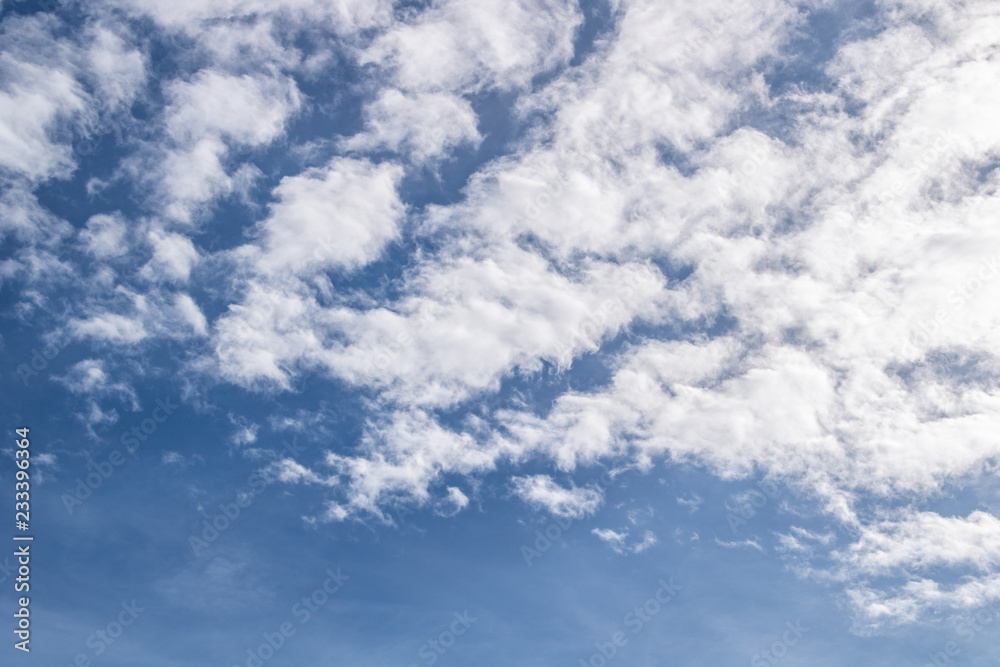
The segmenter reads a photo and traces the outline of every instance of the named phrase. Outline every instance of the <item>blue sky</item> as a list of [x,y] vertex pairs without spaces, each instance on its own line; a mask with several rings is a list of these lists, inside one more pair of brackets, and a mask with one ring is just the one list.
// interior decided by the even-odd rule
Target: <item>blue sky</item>
[[[92,3],[0,1],[0,351],[4,427],[32,429],[32,653],[6,648],[5,664],[84,665],[746,665],[992,665],[1000,661],[1000,498],[996,475],[1000,418],[997,193],[1000,15],[994,2],[937,0],[701,2],[523,0],[496,2],[98,0]],[[15,607],[10,557],[0,560],[4,605]],[[13,443],[0,485],[13,498]]]

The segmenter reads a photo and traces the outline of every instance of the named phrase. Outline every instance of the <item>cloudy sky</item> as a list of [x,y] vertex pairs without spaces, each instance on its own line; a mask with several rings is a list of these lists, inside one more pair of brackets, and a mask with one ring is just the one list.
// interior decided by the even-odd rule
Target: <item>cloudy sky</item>
[[[5,647],[5,664],[142,666],[705,665],[996,665],[1000,659],[1000,226],[1000,5],[994,0],[138,0],[0,0],[0,370],[3,374],[3,497],[13,498],[13,429],[32,429],[32,654]],[[12,555],[0,561],[4,606],[14,609]]]

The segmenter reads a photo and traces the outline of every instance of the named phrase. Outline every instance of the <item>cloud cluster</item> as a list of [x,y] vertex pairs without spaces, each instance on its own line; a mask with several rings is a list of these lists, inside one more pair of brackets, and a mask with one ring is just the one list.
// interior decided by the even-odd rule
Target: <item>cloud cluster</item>
[[[370,411],[360,443],[307,462],[284,458],[269,463],[269,474],[284,483],[320,485],[329,496],[322,520],[381,517],[394,502],[416,502],[450,515],[470,505],[454,479],[539,460],[568,476],[598,462],[649,469],[662,462],[694,462],[729,480],[758,472],[781,479],[850,535],[847,545],[794,533],[780,539],[783,551],[825,559],[868,631],[942,607],[972,607],[1000,594],[994,575],[1000,526],[991,514],[946,517],[918,507],[948,484],[974,479],[999,453],[1000,245],[996,122],[1000,12],[992,2],[882,0],[864,21],[848,16],[827,57],[795,53],[796,40],[821,13],[851,12],[824,0],[674,3],[635,0],[607,5],[612,26],[583,52],[581,8],[564,0],[443,2],[404,8],[381,2],[108,2],[130,16],[100,11],[78,41],[58,36],[58,19],[45,15],[5,20],[5,30],[20,35],[0,53],[1,232],[23,244],[0,277],[24,276],[27,294],[72,284],[83,293],[60,325],[80,339],[126,352],[168,338],[191,345],[187,368],[205,379],[257,390],[293,391],[309,378],[331,379],[364,394]],[[137,215],[109,209],[70,224],[40,206],[34,188],[76,169],[73,140],[94,135],[141,98],[151,120],[120,142],[126,154],[114,170],[87,185],[95,196],[118,182],[134,187]],[[502,156],[475,166],[457,201],[409,202],[406,186],[489,135],[477,111],[489,95],[512,100],[508,113],[521,131]],[[574,520],[595,513],[603,495],[586,484],[559,485],[547,474],[513,475],[508,487],[528,504]],[[128,27],[148,18],[165,35],[191,45],[171,76],[146,89],[147,56]],[[587,356],[598,357],[610,376],[593,387],[556,386],[552,404],[538,405],[508,389],[519,382],[540,387]],[[217,212],[221,201],[243,199],[248,221],[224,248],[205,248],[201,237],[238,224]],[[650,533],[630,546],[625,532],[600,529],[594,534],[621,552],[640,552],[656,540]],[[77,366],[63,381],[80,387],[100,381],[100,366]],[[286,141],[291,165],[261,159]],[[335,131],[323,124],[347,109],[356,116]],[[967,576],[957,584],[936,578],[941,567]],[[323,98],[326,79],[345,90]],[[870,511],[871,502],[895,512],[890,518]],[[753,540],[721,544],[763,549]]]

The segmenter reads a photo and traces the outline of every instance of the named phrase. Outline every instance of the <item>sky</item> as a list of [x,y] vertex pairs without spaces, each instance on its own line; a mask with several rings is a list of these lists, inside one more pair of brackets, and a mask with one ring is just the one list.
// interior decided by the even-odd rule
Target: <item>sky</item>
[[[31,652],[19,651],[8,628],[3,665],[176,667],[379,666],[980,666],[1000,664],[1000,278],[1000,5],[992,0],[603,0],[40,0],[0,0],[0,372],[3,378],[1,495],[13,515],[19,429],[30,428]],[[11,630],[16,625],[14,541],[0,558],[0,595]]]

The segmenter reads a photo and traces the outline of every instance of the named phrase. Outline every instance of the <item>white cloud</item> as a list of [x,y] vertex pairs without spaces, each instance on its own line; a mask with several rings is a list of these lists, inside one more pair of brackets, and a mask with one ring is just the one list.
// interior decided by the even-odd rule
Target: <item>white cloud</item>
[[68,175],[76,165],[69,142],[59,141],[55,136],[64,125],[70,125],[88,109],[89,97],[75,75],[74,68],[70,62],[69,45],[52,38],[50,32],[55,26],[56,20],[44,14],[36,17],[11,18],[4,22],[3,33],[6,43],[0,57],[0,126],[0,168],[33,180]]
[[302,97],[293,79],[286,76],[256,75],[235,75],[206,68],[187,80],[175,80],[165,85],[166,108],[164,112],[164,127],[167,143],[164,147],[151,148],[150,153],[130,167],[134,174],[156,186],[165,205],[164,216],[179,223],[192,223],[214,199],[232,191],[236,184],[224,163],[231,146],[257,147],[268,144],[284,133],[287,122],[302,105]]
[[189,81],[172,81],[166,87],[165,92],[168,102],[165,121],[167,135],[179,145],[192,145],[206,137],[217,137],[252,146],[269,142],[282,133],[288,117],[301,103],[300,94],[293,82],[285,79],[246,75],[235,76],[212,70],[201,70]]
[[114,381],[105,368],[105,362],[98,359],[86,359],[71,366],[64,375],[55,378],[73,393],[87,396],[100,397],[114,394],[122,400],[128,400],[132,405],[134,409],[138,409],[138,400],[133,386],[128,381]]
[[145,280],[171,282],[186,282],[190,275],[191,271],[198,261],[199,253],[190,239],[185,236],[156,229],[151,229],[148,234],[148,240],[153,249],[153,254],[151,260],[141,269],[140,274]]
[[[777,550],[792,556],[802,556],[811,557],[815,555],[816,547],[829,547],[835,542],[837,537],[834,532],[818,533],[807,530],[797,526],[789,526],[792,534],[774,533],[778,541]],[[800,573],[806,573],[810,571],[806,564],[799,568]]]
[[13,184],[0,193],[0,238],[12,236],[25,243],[50,246],[60,242],[72,232],[72,228],[66,221],[61,219],[39,204],[37,197],[21,184]]
[[127,230],[125,221],[120,214],[97,214],[88,219],[85,228],[79,232],[79,238],[88,252],[99,259],[106,259],[121,256],[128,251],[126,236]]
[[[330,452],[312,469],[289,459],[273,465],[277,479],[329,486],[324,521],[382,515],[385,505],[404,500],[446,511],[467,506],[469,498],[443,480],[539,457],[565,472],[602,461],[648,469],[658,461],[695,462],[727,480],[760,472],[782,480],[853,538],[846,544],[795,528],[777,538],[783,553],[835,560],[821,576],[838,577],[869,628],[997,596],[995,518],[981,513],[952,519],[925,512],[890,519],[867,516],[858,506],[918,502],[981,471],[998,454],[1000,339],[997,151],[998,13],[994,2],[881,3],[861,39],[845,32],[824,84],[771,89],[763,75],[803,24],[810,6],[788,2],[621,3],[613,32],[578,66],[563,72],[582,16],[574,3],[442,2],[392,16],[388,5],[283,3],[279,17],[305,21],[318,16],[350,36],[329,56],[302,53],[277,37],[262,5],[146,1],[129,8],[202,40],[218,37],[218,48],[198,47],[211,64],[163,87],[167,103],[158,131],[130,166],[158,184],[166,217],[139,229],[153,250],[142,292],[101,273],[112,294],[91,294],[68,325],[79,336],[126,347],[156,337],[210,334],[213,357],[197,367],[245,387],[290,390],[310,374],[323,374],[372,394],[364,439],[355,450]],[[322,166],[282,179],[250,242],[213,260],[231,269],[229,308],[210,324],[190,295],[166,291],[197,274],[199,251],[170,224],[196,221],[211,203],[264,173],[235,165],[237,150],[270,146],[307,103],[290,72],[315,74],[339,57],[367,64],[365,131],[345,140],[327,136],[300,155],[323,154]],[[98,121],[69,57],[28,58],[23,50],[2,55],[1,165],[13,177],[30,181],[69,174],[74,163],[61,132],[76,133]],[[528,129],[511,151],[472,174],[459,201],[407,212],[398,191],[405,175],[480,139],[470,96],[496,90],[519,95],[515,109]],[[563,392],[544,414],[515,400],[457,426],[442,426],[433,409],[481,403],[511,377],[533,378],[550,364],[558,370],[601,349],[612,377],[597,388]],[[1,200],[3,234],[54,245],[69,234],[21,184]],[[547,475],[513,477],[516,495],[559,516],[587,516],[603,502],[593,487],[560,487]],[[392,241],[405,237],[418,247],[386,298],[377,288],[338,290],[331,278],[370,265]],[[91,62],[124,105],[141,85],[141,59],[107,33],[94,32],[105,55]],[[92,218],[78,238],[92,256],[109,261],[128,232],[114,216]],[[55,251],[46,249],[2,265],[5,279],[22,267],[60,267]],[[328,154],[334,149],[399,152],[399,165]],[[273,66],[240,71],[240,54],[255,40],[261,48],[245,57]],[[626,533],[603,529],[597,536],[625,550]],[[955,586],[937,581],[940,567],[967,577]],[[245,28],[213,28],[217,18],[238,15]],[[764,548],[748,540],[717,543],[725,548]],[[531,87],[547,71],[554,80]]]
[[118,422],[119,418],[118,411],[114,408],[110,408],[106,410],[102,409],[96,401],[92,400],[85,401],[86,412],[78,413],[75,416],[84,423],[88,433],[92,438],[97,439],[95,427],[102,426],[110,426]]
[[35,454],[34,461],[37,465],[46,466],[51,466],[55,467],[57,464],[57,456],[50,453]]
[[601,540],[610,546],[616,553],[623,554],[637,554],[645,551],[656,544],[658,540],[653,532],[648,530],[645,531],[641,540],[630,544],[626,543],[630,531],[624,529],[620,532],[609,529],[603,529],[595,528],[591,532]]
[[376,63],[392,72],[395,83],[402,88],[415,91],[472,90],[488,87],[509,88],[525,88],[535,75],[563,64],[572,56],[572,38],[581,18],[576,4],[562,0],[515,1],[485,0],[473,3],[456,0],[447,0],[433,5],[410,20],[396,23],[374,41],[361,58],[362,63]]
[[132,103],[145,81],[145,59],[142,53],[130,45],[127,37],[116,32],[118,26],[101,25],[87,27],[72,38],[66,37],[60,20],[50,13],[39,13],[29,16],[10,16],[5,19],[2,32],[4,45],[0,53],[0,152],[0,171],[34,181],[67,177],[75,169],[77,161],[72,142],[75,137],[82,147],[98,141],[110,118],[118,115]]
[[185,465],[186,461],[184,456],[177,452],[171,451],[165,451],[161,458],[161,462],[165,465],[175,465],[183,467]]
[[751,548],[761,552],[765,551],[756,540],[747,539],[740,541],[724,541],[716,538],[714,542],[718,545],[728,549],[747,548]]
[[640,553],[648,549],[656,544],[658,540],[654,533],[649,530],[645,530],[641,541],[632,545],[630,548],[632,553]]
[[970,569],[985,573],[992,571],[1000,562],[1000,519],[981,511],[975,511],[966,517],[945,517],[932,512],[918,512],[893,520],[882,521],[863,527],[860,536],[846,549],[832,554],[842,565],[845,576],[877,576],[924,571],[940,567]]
[[72,331],[78,336],[121,344],[130,344],[139,342],[147,338],[148,333],[141,322],[123,315],[105,312],[98,315],[76,320],[71,322]]
[[543,508],[553,515],[564,518],[579,519],[594,513],[603,503],[603,495],[599,489],[571,486],[570,488],[560,487],[549,475],[534,475],[525,477],[516,477],[512,479],[515,494],[528,503],[536,507]]
[[207,320],[197,304],[190,295],[182,292],[169,292],[158,289],[144,293],[116,283],[115,273],[104,268],[87,287],[90,292],[88,299],[74,308],[77,315],[69,320],[66,328],[75,337],[103,343],[130,347],[167,338],[178,340],[189,340],[206,334]]
[[444,516],[453,516],[468,507],[470,500],[461,490],[456,487],[450,486],[446,489],[447,493],[446,496],[438,501],[435,510],[437,514]]
[[200,336],[206,335],[207,331],[207,319],[191,296],[185,294],[176,294],[174,298],[174,309],[177,314],[180,321],[186,323],[194,334]]
[[272,193],[276,200],[267,219],[259,225],[263,250],[261,256],[251,255],[253,266],[262,271],[303,275],[315,270],[331,267],[351,268],[368,263],[378,256],[385,244],[398,235],[398,223],[404,211],[395,189],[402,170],[391,164],[374,165],[367,161],[338,158],[325,167],[283,179]]
[[320,0],[282,0],[278,1],[254,0],[236,2],[229,0],[107,0],[106,4],[117,7],[134,15],[148,15],[165,27],[196,35],[210,28],[221,19],[238,19],[248,21],[260,16],[274,15],[289,20],[292,24],[329,26],[341,34],[348,34],[364,29],[387,23],[391,16],[391,3],[387,0],[338,0],[331,2]]
[[[593,393],[565,393],[545,418],[511,411],[500,415],[511,436],[502,443],[511,452],[542,451],[566,469],[608,457],[632,456],[645,465],[659,458],[706,461],[722,477],[746,476],[756,466],[811,490],[831,515],[849,526],[864,525],[853,509],[858,497],[931,493],[945,480],[976,472],[997,451],[989,434],[996,426],[997,310],[986,287],[998,241],[985,216],[997,208],[990,183],[978,183],[961,165],[969,160],[988,165],[996,143],[992,126],[972,116],[951,135],[941,136],[942,100],[971,94],[971,110],[992,108],[992,90],[972,75],[991,66],[981,62],[911,77],[907,101],[870,107],[858,118],[840,112],[851,90],[771,100],[745,67],[780,43],[784,28],[799,20],[786,4],[775,3],[756,13],[712,27],[712,7],[684,8],[685,12],[704,11],[702,29],[723,30],[698,49],[655,49],[666,76],[647,70],[623,75],[653,34],[662,45],[662,27],[679,30],[695,17],[629,8],[614,46],[593,75],[558,81],[538,96],[536,105],[554,109],[553,147],[494,164],[470,183],[467,202],[431,212],[430,229],[475,230],[494,254],[505,239],[530,233],[557,259],[588,252],[631,258],[659,252],[694,271],[673,292],[624,316],[653,312],[696,329],[690,340],[640,343],[624,350],[609,388]],[[793,143],[748,128],[714,138],[737,108],[760,103],[808,108]],[[649,145],[658,140],[683,151],[697,170],[689,176],[661,163]],[[386,346],[385,365],[399,375],[413,357],[412,332]],[[936,67],[972,57],[968,46],[938,45]],[[887,132],[889,139],[870,152],[860,150],[851,136]],[[961,37],[981,46],[986,32],[953,17]],[[725,88],[719,78],[685,76],[698,69],[725,72],[740,86]],[[734,319],[733,329],[709,336],[703,332],[723,313]],[[584,157],[594,153],[620,161],[614,171]],[[870,69],[873,58],[865,56],[840,81]],[[946,309],[948,325],[932,326],[937,312]],[[965,290],[959,306],[947,299]],[[900,40],[877,48],[899,49]]]
[[469,103],[458,96],[439,93],[418,93],[408,95],[396,89],[389,89],[380,93],[378,98],[365,107],[366,131],[345,140],[342,145],[346,150],[359,151],[383,149],[405,153],[416,163],[423,163],[447,154],[450,149],[463,144],[478,145],[482,138],[477,129],[477,118]]
[[[267,287],[253,283],[241,304],[230,307],[232,314],[219,322],[218,354],[226,377],[247,385],[264,380],[288,387],[295,367],[322,367],[357,384],[387,388],[389,396],[421,405],[445,405],[455,403],[484,388],[497,386],[501,376],[517,365],[527,370],[538,369],[542,358],[563,364],[582,352],[593,350],[617,331],[663,289],[661,274],[649,265],[620,265],[608,262],[583,264],[571,279],[551,270],[543,258],[512,245],[505,245],[479,257],[462,256],[458,247],[444,265],[429,261],[410,279],[415,289],[391,309],[384,307],[361,310],[339,307],[323,308],[307,285],[300,283],[275,283]],[[310,265],[292,242],[283,252],[302,259],[303,273]],[[287,265],[264,257],[260,263],[265,267]],[[312,256],[322,257],[326,249],[313,243]]]
[[609,544],[616,550],[620,550],[629,531],[617,532],[610,529],[606,529],[594,528],[591,532],[604,542]]
[[806,539],[820,543],[824,545],[828,545],[833,543],[837,537],[835,533],[831,531],[826,533],[819,533],[796,526],[791,526],[791,531],[800,537]]
[[685,498],[677,497],[676,500],[678,504],[688,508],[689,512],[693,514],[699,510],[703,500],[699,495],[693,493],[691,498]]
[[244,417],[230,414],[229,419],[231,423],[235,428],[234,432],[230,436],[230,441],[238,447],[241,447],[256,442],[259,429],[259,425]]
[[329,482],[297,462],[291,459],[286,458],[278,461],[270,465],[267,470],[275,478],[279,481],[287,483],[323,484]]
[[103,111],[113,113],[123,107],[127,108],[137,97],[146,81],[146,57],[140,50],[129,48],[126,38],[107,25],[103,24],[93,24],[89,29],[91,42],[86,53],[86,70],[88,78],[92,80],[97,92],[95,100],[101,107]]
[[1000,575],[990,573],[979,577],[965,579],[956,585],[943,585],[931,578],[915,577],[898,588],[886,590],[878,587],[861,586],[848,588],[845,596],[858,614],[851,629],[855,632],[864,635],[876,634],[901,625],[918,623],[942,608],[965,612],[972,611],[1000,599]]
[[467,435],[458,435],[444,429],[423,412],[396,414],[391,422],[369,430],[364,437],[358,455],[347,456],[331,452],[327,452],[325,462],[342,480],[341,488],[346,492],[347,506],[337,505],[338,509],[331,516],[364,513],[385,519],[379,506],[391,500],[404,500],[420,506],[432,500],[428,488],[445,473],[469,475],[491,469],[500,453],[494,449],[479,447]]

